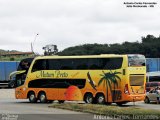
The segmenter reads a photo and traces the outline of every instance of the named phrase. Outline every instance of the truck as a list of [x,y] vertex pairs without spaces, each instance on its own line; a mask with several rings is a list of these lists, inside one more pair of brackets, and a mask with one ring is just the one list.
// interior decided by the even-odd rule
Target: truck
[[15,83],[13,79],[11,80],[9,77],[10,73],[17,70],[17,69],[19,65],[19,61],[0,61],[0,88],[4,87],[8,87],[12,88],[15,87]]

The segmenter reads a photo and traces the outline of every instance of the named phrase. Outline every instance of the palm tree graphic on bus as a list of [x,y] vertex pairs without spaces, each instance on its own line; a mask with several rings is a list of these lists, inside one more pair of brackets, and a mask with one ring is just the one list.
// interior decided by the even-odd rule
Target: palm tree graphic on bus
[[[112,99],[114,102],[115,92],[115,88],[118,87],[118,81],[121,81],[121,78],[117,75],[122,73],[120,72],[114,71],[113,73],[110,69],[110,72],[105,73],[106,72],[102,71],[104,73],[102,74],[99,75],[103,77],[99,80],[98,85],[99,86],[103,83],[104,88],[106,86],[107,101],[108,103],[108,93],[110,89],[111,94],[112,92],[111,96],[112,94]],[[114,86],[113,93],[112,91],[112,83]]]

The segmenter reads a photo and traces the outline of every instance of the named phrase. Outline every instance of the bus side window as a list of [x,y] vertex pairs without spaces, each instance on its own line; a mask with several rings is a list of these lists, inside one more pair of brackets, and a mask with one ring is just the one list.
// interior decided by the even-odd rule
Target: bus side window
[[104,67],[104,69],[114,70],[115,69],[120,69],[122,66],[123,58],[104,58],[103,60],[103,64],[105,64]]
[[47,70],[47,64],[46,60],[40,59],[42,60],[36,60],[33,66],[32,71],[33,72],[41,70]]

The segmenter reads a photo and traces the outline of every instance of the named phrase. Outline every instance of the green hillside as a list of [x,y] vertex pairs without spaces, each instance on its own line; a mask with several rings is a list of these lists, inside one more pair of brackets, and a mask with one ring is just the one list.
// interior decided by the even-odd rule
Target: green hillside
[[[67,48],[57,54],[60,55],[83,55],[106,54],[142,54],[146,56],[148,58],[159,58],[160,56],[160,35],[159,37],[155,37],[152,35],[147,35],[146,37],[142,37],[139,41],[134,40],[137,42],[127,42],[127,41],[120,44],[121,43],[109,44],[100,44],[94,43],[96,44],[85,44],[72,47]],[[106,41],[108,41],[107,39]]]

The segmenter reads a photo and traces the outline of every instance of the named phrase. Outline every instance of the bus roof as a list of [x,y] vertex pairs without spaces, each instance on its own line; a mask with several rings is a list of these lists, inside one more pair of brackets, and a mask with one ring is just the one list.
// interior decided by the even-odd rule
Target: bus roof
[[128,55],[124,55],[112,54],[103,54],[99,55],[81,55],[77,56],[79,55],[71,56],[56,56],[58,55],[52,56],[39,56],[34,59],[61,59],[74,58],[97,58],[110,57],[121,57],[126,56]]

